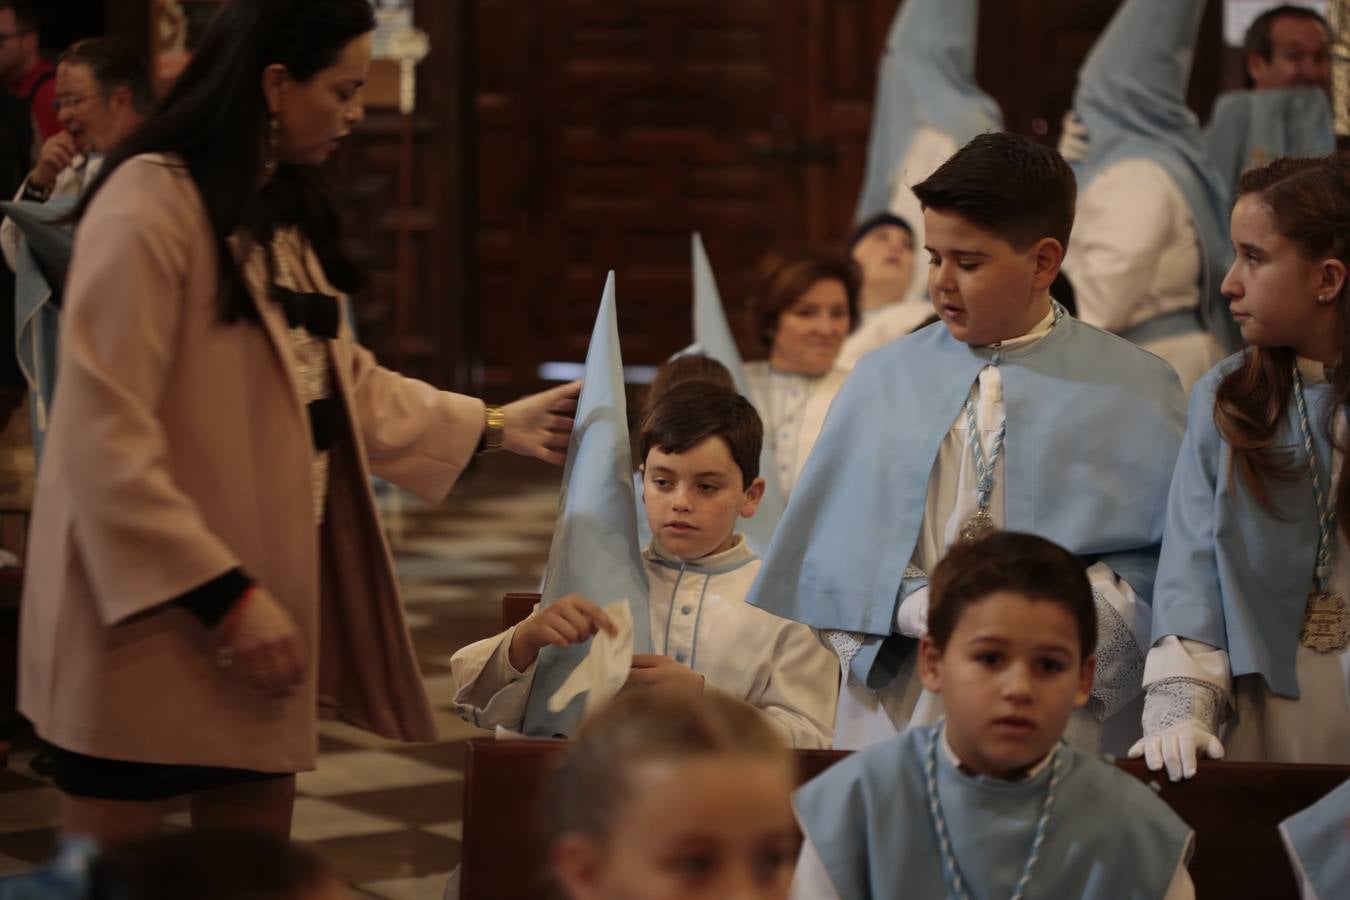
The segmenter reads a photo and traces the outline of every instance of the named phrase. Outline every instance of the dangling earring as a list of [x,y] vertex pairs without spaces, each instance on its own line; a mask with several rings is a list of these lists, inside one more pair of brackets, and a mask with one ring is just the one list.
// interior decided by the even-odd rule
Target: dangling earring
[[268,132],[263,167],[263,174],[264,180],[270,180],[277,168],[278,162],[279,124],[278,116],[274,113],[269,116]]

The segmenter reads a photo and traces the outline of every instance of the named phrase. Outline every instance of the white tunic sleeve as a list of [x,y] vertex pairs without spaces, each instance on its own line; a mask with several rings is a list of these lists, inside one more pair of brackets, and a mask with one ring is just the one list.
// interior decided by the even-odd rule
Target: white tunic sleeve
[[[808,836],[804,833],[802,846],[795,870],[789,895],[789,900],[841,900],[831,881],[818,852]],[[1173,900],[1169,894],[1168,900]]]
[[812,629],[798,623],[785,623],[775,637],[770,679],[761,692],[747,700],[766,714],[774,725],[782,731],[793,748],[830,748],[833,738],[838,686],[836,658],[818,639]]
[[1078,204],[1075,223],[1063,267],[1075,290],[1079,318],[1088,324],[1118,333],[1166,313],[1198,306],[1201,262],[1198,237],[1185,199],[1168,174],[1157,163],[1146,159],[1130,159],[1109,167],[1083,188]]
[[533,663],[523,672],[516,671],[509,662],[509,648],[515,630],[514,626],[499,634],[468,645],[454,654],[451,660],[452,677],[455,685],[454,704],[459,715],[471,723],[483,728],[501,727],[518,731],[523,721],[529,693],[537,663]]

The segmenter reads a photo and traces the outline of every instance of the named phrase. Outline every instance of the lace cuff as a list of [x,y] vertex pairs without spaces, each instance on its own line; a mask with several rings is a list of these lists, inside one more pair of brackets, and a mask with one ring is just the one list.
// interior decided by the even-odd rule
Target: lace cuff
[[845,673],[851,684],[860,684],[851,670],[853,660],[861,650],[863,643],[864,635],[860,633],[837,630],[825,630],[820,632],[822,638],[828,647],[832,649],[840,661],[841,671]]
[[1145,661],[1145,656],[1135,640],[1134,632],[1124,618],[1095,586],[1093,590],[1097,619],[1096,675],[1086,710],[1099,722],[1103,722],[1118,712],[1140,693]]
[[1144,735],[1157,734],[1183,722],[1196,723],[1213,735],[1217,735],[1226,705],[1224,694],[1219,688],[1205,681],[1182,677],[1173,677],[1159,680],[1151,684],[1147,690],[1142,719]]

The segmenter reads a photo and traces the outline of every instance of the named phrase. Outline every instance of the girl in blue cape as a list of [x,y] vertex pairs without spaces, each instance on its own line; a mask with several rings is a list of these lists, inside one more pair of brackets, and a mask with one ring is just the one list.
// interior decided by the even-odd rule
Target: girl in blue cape
[[1350,159],[1333,157],[1280,160],[1242,176],[1230,231],[1237,257],[1221,286],[1250,348],[1215,367],[1197,385],[1190,402],[1189,425],[1173,479],[1154,599],[1152,646],[1145,669],[1144,738],[1130,751],[1175,780],[1195,774],[1197,756],[1299,763],[1350,762],[1350,708],[1341,667],[1347,662],[1350,516],[1350,482],[1341,476],[1350,374],[1342,364],[1350,330],[1345,281],[1350,261]]
[[1070,747],[1061,739],[1073,711],[1087,704],[1094,676],[1097,629],[1093,590],[1078,559],[1064,549],[1033,535],[1001,531],[976,543],[956,546],[933,571],[929,631],[919,650],[923,683],[946,699],[946,721],[916,729],[843,760],[798,791],[794,802],[805,837],[791,896],[824,900],[906,897],[1055,897],[1166,900],[1195,896],[1186,867],[1194,834],[1148,787],[1103,760]]

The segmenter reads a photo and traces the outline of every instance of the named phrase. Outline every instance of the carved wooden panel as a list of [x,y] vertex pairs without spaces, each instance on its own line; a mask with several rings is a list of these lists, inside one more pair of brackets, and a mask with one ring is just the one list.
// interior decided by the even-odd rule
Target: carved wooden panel
[[801,78],[802,6],[768,0],[627,0],[561,0],[545,4],[484,0],[477,4],[478,85],[476,102],[478,265],[485,374],[489,384],[528,382],[539,360],[582,360],[607,268],[616,266],[620,324],[625,363],[657,363],[690,340],[689,232],[701,230],[733,320],[739,307],[742,274],[768,247],[802,238],[807,230],[802,170],[791,156],[804,129]]
[[[738,331],[745,277],[761,253],[775,245],[840,241],[849,228],[863,171],[877,64],[897,0],[563,0],[549,3],[476,0],[474,122],[479,336],[487,385],[526,385],[542,360],[582,360],[606,269],[617,265],[620,324],[625,363],[655,364],[686,343],[690,336],[688,232],[702,230],[729,313]],[[1072,97],[1078,67],[1119,0],[982,0],[977,78],[1002,105],[1009,129],[1053,143]],[[1220,3],[1212,0],[1199,48],[1191,93],[1198,109],[1207,110],[1218,81]]]

